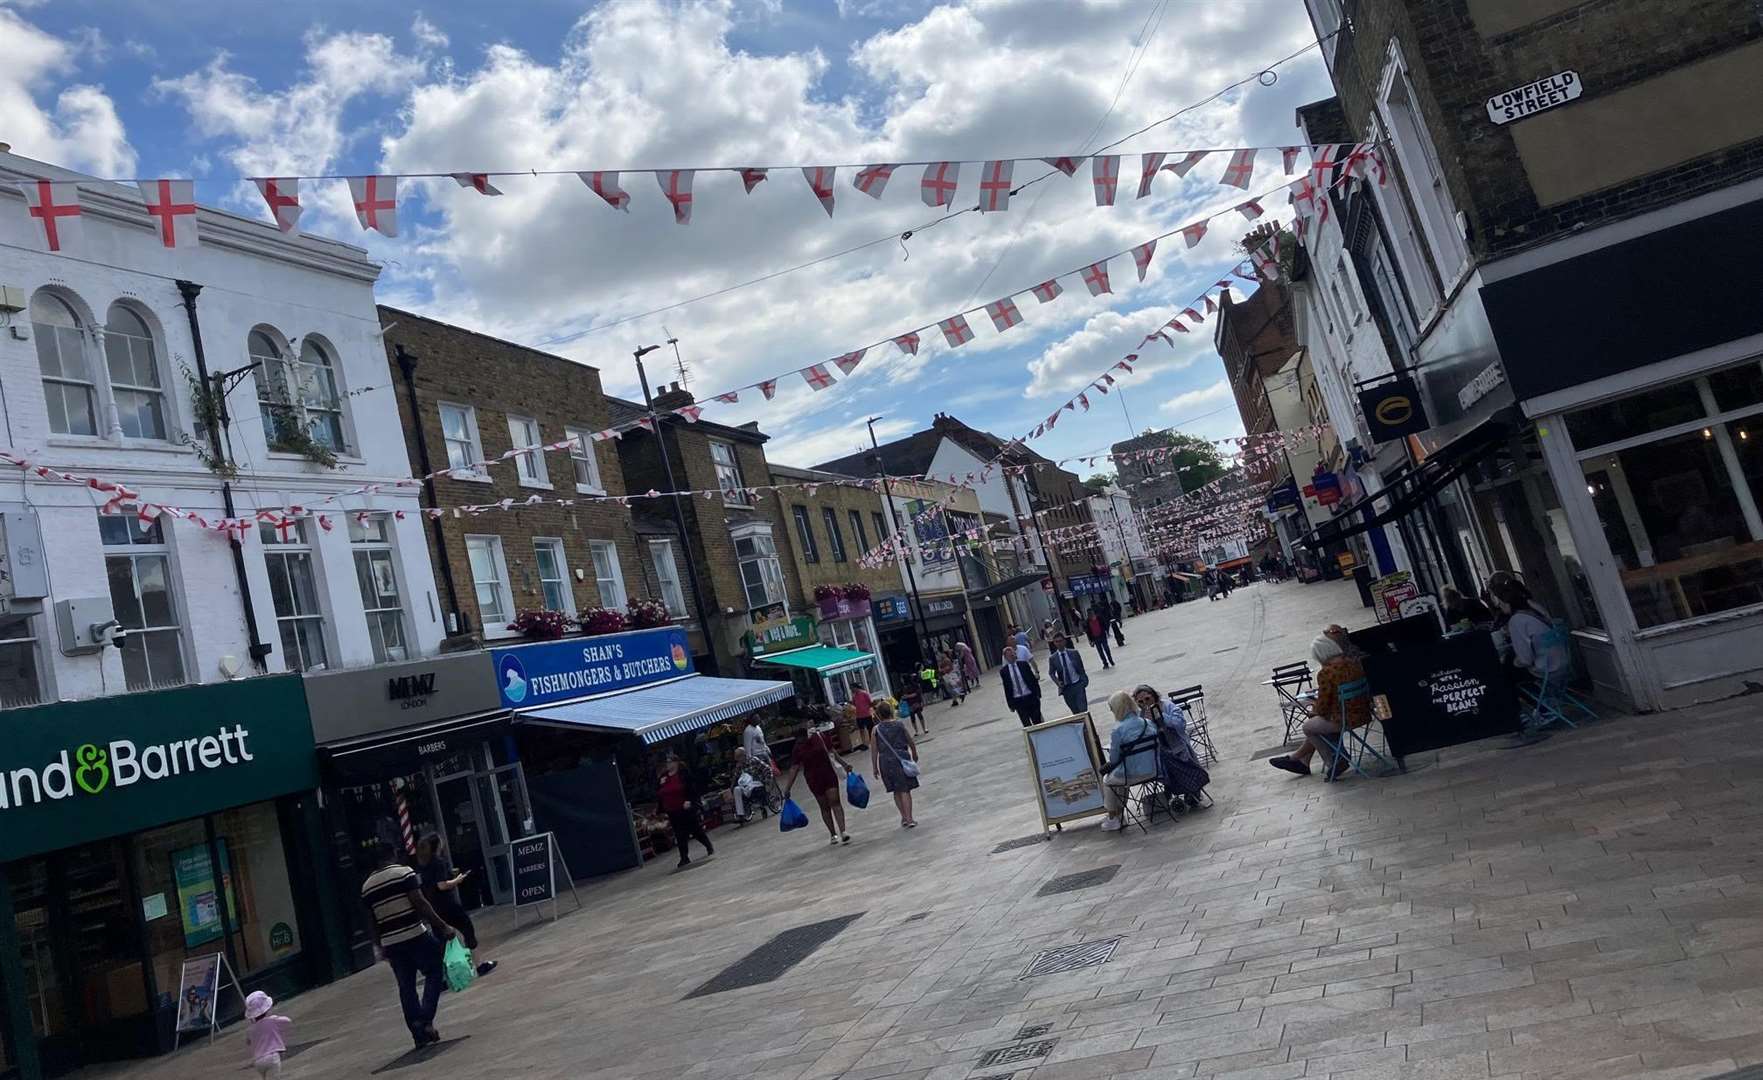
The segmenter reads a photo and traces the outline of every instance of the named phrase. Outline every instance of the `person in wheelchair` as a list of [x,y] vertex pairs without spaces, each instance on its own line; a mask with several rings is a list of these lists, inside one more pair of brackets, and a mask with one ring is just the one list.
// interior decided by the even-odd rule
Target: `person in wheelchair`
[[767,787],[773,780],[773,770],[768,762],[751,758],[745,748],[737,748],[734,753],[735,761],[735,773],[731,787],[735,805],[736,823],[743,826],[751,817],[750,806],[759,810],[762,816],[768,816],[771,811],[771,797]]

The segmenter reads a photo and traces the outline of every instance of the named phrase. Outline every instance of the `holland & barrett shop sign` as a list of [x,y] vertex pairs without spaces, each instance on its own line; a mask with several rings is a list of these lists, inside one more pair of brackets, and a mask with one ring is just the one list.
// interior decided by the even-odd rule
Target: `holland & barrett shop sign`
[[522,709],[619,691],[690,674],[693,668],[684,630],[674,626],[654,629],[501,648],[492,651],[496,681],[504,706],[513,709]]
[[5,711],[4,737],[0,739],[0,862],[130,832],[317,787],[316,761],[304,694],[298,676],[268,676],[239,681]]

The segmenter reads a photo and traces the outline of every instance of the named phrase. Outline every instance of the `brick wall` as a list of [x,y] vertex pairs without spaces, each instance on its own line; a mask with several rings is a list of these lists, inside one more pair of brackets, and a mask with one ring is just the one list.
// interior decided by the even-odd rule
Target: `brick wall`
[[[779,492],[786,525],[776,536],[779,554],[790,563],[804,601],[812,607],[815,586],[859,583],[868,586],[874,595],[900,591],[903,587],[900,573],[891,559],[878,568],[864,568],[859,561],[864,551],[879,544],[883,538],[877,534],[876,515],[883,513],[883,500],[873,491],[830,483],[816,487],[811,495],[805,487]],[[830,479],[830,474],[772,466],[770,483],[798,484]],[[794,516],[796,506],[805,509],[817,558],[810,562]],[[823,510],[831,510],[837,522],[845,553],[844,561],[837,560],[824,518]],[[861,534],[853,526],[851,516],[854,512],[861,520]],[[887,535],[894,529],[890,522]]]

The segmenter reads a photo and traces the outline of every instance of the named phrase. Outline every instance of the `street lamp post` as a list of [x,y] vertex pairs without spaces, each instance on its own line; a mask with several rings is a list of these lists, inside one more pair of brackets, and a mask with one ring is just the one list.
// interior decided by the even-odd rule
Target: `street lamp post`
[[706,648],[706,660],[710,675],[715,676],[720,674],[716,651],[702,589],[685,522],[682,502],[674,476],[662,426],[663,421],[654,408],[651,392],[642,360],[643,356],[661,347],[657,345],[646,345],[633,350],[636,367],[643,392],[645,406],[658,446],[672,500],[672,515],[682,546],[690,586]]
[[895,515],[890,482],[879,452],[879,443],[874,432],[874,423],[884,418],[878,415],[866,421],[872,444],[872,461],[877,475],[882,481],[887,516],[893,523],[896,536],[900,537],[903,559],[914,609],[921,634],[921,658],[930,638],[921,600],[912,567],[911,551],[901,534],[904,527]]

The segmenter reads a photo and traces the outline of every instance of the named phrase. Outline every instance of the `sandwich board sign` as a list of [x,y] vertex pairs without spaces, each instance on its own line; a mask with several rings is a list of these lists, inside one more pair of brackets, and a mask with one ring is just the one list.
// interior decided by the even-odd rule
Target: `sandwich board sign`
[[521,908],[551,903],[553,922],[558,918],[558,866],[562,866],[564,883],[568,885],[578,910],[581,906],[573,884],[573,880],[552,832],[545,832],[514,841],[510,846],[514,870],[514,919],[517,927]]
[[224,956],[217,952],[186,959],[181,966],[174,1045],[174,1050],[180,1043],[183,1035],[207,1032],[211,1043],[219,1023],[218,997],[221,991],[229,985],[239,996],[242,1004],[244,995]]

